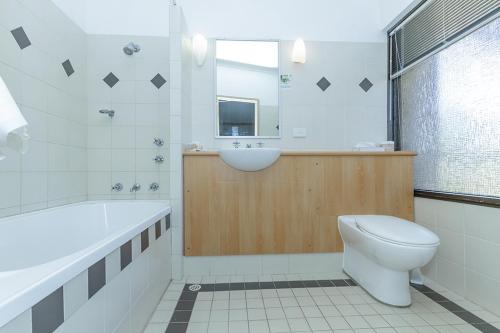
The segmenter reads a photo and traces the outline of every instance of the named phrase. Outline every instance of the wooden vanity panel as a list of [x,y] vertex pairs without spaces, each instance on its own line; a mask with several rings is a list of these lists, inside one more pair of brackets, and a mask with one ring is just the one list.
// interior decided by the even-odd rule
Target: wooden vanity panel
[[216,155],[192,155],[184,155],[184,224],[186,256],[211,256],[224,255],[335,252],[343,251],[342,241],[337,226],[337,216],[348,214],[385,214],[413,220],[413,205],[412,154],[374,155],[283,155],[273,166],[258,172],[242,172],[229,167]]

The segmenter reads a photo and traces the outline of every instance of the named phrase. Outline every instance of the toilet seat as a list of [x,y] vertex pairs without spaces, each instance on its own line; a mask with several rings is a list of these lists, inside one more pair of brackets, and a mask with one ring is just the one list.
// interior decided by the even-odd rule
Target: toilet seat
[[439,239],[434,233],[423,227],[415,223],[399,218],[391,216],[371,215],[355,215],[356,226],[362,231],[381,240],[396,244],[412,246],[434,246],[439,245]]

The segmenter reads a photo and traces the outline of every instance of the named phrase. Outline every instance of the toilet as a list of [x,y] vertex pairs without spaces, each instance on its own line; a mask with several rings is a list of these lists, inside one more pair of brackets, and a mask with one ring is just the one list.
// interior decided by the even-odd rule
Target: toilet
[[375,298],[383,303],[395,306],[411,306],[410,281],[410,271],[415,270],[429,263],[435,254],[440,243],[438,236],[431,231],[420,225],[397,217],[380,215],[347,215],[338,217],[339,230],[344,243],[343,268],[345,272],[363,288]]

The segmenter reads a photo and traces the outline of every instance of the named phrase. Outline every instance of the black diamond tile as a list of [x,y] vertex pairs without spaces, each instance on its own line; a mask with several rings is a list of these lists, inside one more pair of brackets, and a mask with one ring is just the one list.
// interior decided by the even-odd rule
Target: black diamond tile
[[119,80],[111,71],[103,80],[110,88],[113,88]]
[[317,83],[318,86],[322,91],[326,91],[329,87],[332,84],[324,77],[322,77]]
[[373,83],[369,80],[367,78],[363,78],[365,79],[358,85],[366,92],[368,92],[368,90],[370,90],[373,85]]
[[14,38],[18,44],[21,49],[23,49],[31,45],[31,42],[28,37],[26,33],[22,27],[19,27],[11,31],[12,34]]
[[166,80],[159,74],[157,74],[151,81],[155,87],[157,87],[159,90],[166,82]]
[[69,59],[62,63],[63,68],[65,71],[68,77],[72,75],[75,72],[73,67]]

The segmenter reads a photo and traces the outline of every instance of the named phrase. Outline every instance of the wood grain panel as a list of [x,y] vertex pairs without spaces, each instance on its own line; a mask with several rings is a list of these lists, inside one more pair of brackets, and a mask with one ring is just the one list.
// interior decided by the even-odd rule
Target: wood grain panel
[[258,172],[242,172],[229,167],[216,155],[191,155],[184,155],[184,204],[185,256],[206,256],[252,254],[333,252],[343,251],[342,243],[337,226],[337,216],[349,214],[385,214],[413,220],[413,203],[412,154],[372,155],[283,155],[273,166]]

